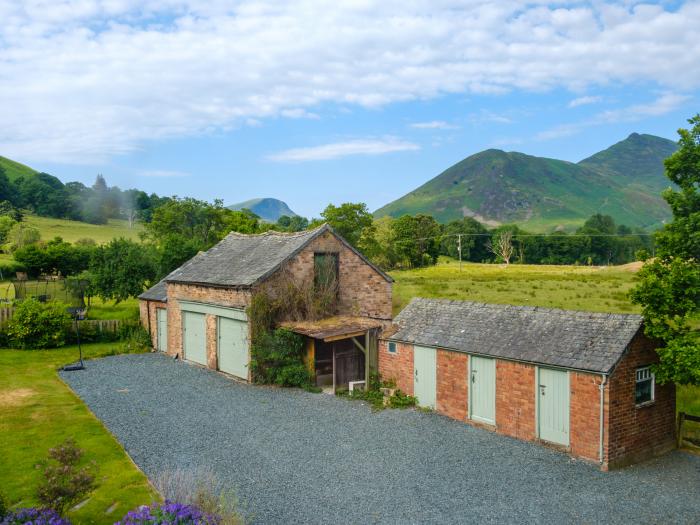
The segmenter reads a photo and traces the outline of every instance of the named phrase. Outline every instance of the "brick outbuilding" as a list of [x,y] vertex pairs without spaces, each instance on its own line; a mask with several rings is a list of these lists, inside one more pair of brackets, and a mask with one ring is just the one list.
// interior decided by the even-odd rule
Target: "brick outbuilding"
[[488,428],[511,437],[545,443],[578,457],[597,462],[605,469],[623,466],[667,451],[675,447],[675,386],[657,384],[649,366],[659,362],[654,343],[644,335],[639,315],[593,313],[541,308],[415,298],[395,319],[395,328],[380,340],[378,364],[381,377],[394,379],[402,391],[417,396],[420,404],[452,418]]
[[[287,326],[307,336],[307,361],[310,369],[324,380],[346,382],[367,379],[370,370],[377,367],[377,336],[381,328],[391,324],[392,306],[392,279],[371,263],[333,230],[328,224],[312,230],[295,233],[268,232],[256,235],[231,233],[209,250],[195,256],[139,297],[142,324],[150,331],[154,348],[189,361],[224,372],[244,380],[250,380],[250,329],[247,309],[254,295],[262,290],[273,295],[289,284],[313,290],[320,278],[335,283],[335,311],[331,318],[323,320],[321,332],[304,332],[303,322]],[[327,364],[332,359],[332,366],[329,373]]]

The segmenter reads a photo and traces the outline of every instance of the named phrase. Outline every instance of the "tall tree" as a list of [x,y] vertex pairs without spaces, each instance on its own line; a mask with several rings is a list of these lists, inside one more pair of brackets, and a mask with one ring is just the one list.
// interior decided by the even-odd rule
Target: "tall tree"
[[92,277],[92,285],[97,295],[104,300],[113,300],[117,302],[138,296],[148,284],[152,284],[157,274],[156,262],[153,250],[147,245],[120,238],[97,248],[94,252],[89,265],[89,270]]
[[663,194],[673,213],[673,219],[656,237],[657,246],[656,259],[647,262],[639,273],[640,282],[631,294],[632,300],[641,305],[645,320],[645,330],[648,335],[663,342],[663,347],[659,349],[660,362],[655,371],[659,382],[673,382],[681,384],[700,384],[700,338],[698,332],[692,330],[690,320],[700,312],[700,113],[687,121],[692,125],[692,129],[679,129],[679,149],[665,161],[666,175],[679,189],[668,189]]
[[339,206],[329,204],[321,214],[322,218],[340,235],[348,241],[352,246],[357,246],[364,229],[372,226],[373,218],[365,203],[344,203]]

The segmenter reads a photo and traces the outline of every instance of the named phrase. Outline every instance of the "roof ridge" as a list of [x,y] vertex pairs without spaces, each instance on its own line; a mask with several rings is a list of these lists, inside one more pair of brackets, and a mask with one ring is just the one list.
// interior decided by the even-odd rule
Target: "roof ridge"
[[231,237],[229,236],[251,238],[269,236],[277,236],[290,238],[303,236],[312,234],[329,225],[326,223],[323,224],[313,229],[310,229],[293,232],[286,232],[274,230],[268,230],[264,232],[254,233],[245,233],[233,231],[229,232],[226,237]]

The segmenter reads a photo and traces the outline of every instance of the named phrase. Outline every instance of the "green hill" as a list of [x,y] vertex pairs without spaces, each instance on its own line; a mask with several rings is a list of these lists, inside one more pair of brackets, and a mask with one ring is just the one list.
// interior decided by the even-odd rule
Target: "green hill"
[[0,156],[0,167],[5,173],[10,181],[14,181],[21,176],[31,176],[37,174],[38,172],[27,166],[2,156]]
[[272,198],[258,198],[228,206],[229,209],[235,210],[248,209],[265,221],[272,222],[276,222],[281,216],[285,215],[291,217],[298,215],[291,210],[287,204],[280,200]]
[[375,216],[427,213],[443,223],[469,215],[487,224],[516,223],[535,231],[546,231],[558,228],[573,229],[595,212],[612,215],[618,223],[647,228],[655,228],[670,217],[670,210],[660,195],[660,190],[670,184],[663,174],[663,159],[675,150],[675,144],[665,139],[648,135],[633,134],[625,140],[577,164],[569,162],[492,149],[475,154],[459,162],[415,190],[376,211]]

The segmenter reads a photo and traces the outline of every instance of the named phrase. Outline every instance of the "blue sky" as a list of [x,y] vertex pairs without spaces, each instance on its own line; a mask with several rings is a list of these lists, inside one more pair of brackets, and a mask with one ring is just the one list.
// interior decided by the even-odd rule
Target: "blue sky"
[[464,157],[489,147],[577,161],[624,138],[634,131],[676,139],[676,130],[698,111],[700,2],[571,2],[390,1],[288,2],[283,3],[158,0],[151,2],[85,0],[17,3],[0,1],[0,60],[0,154],[69,180],[91,183],[99,172],[113,185],[232,203],[263,195],[284,199],[297,213],[315,217],[330,202],[365,201],[372,210],[410,191]]

